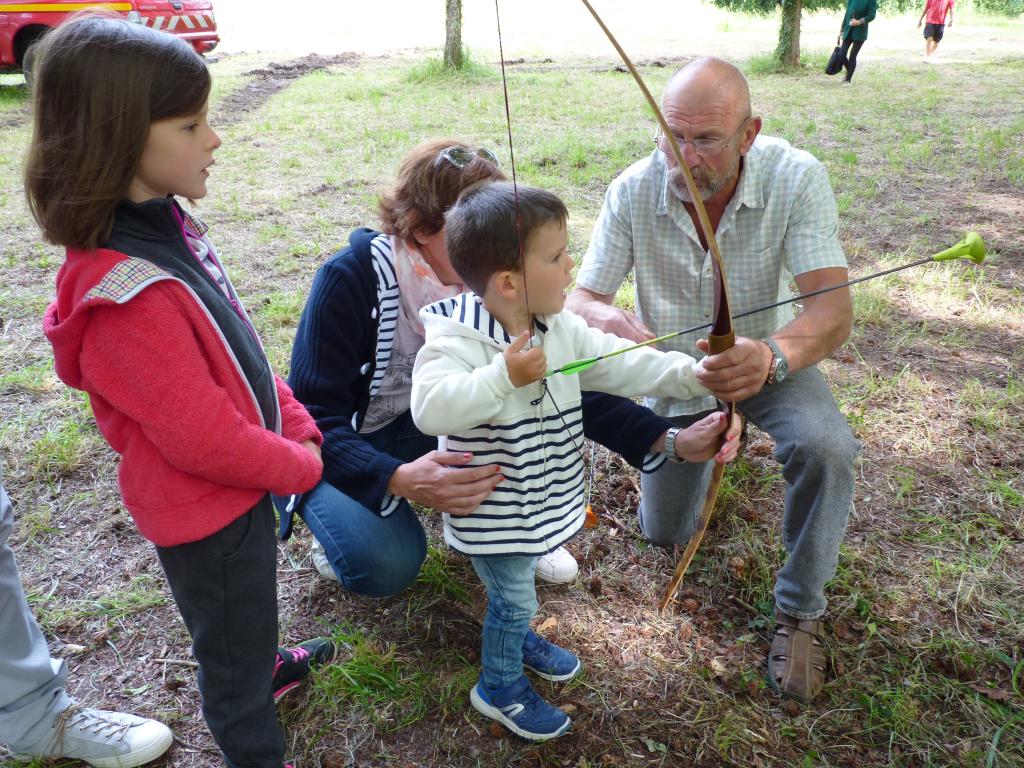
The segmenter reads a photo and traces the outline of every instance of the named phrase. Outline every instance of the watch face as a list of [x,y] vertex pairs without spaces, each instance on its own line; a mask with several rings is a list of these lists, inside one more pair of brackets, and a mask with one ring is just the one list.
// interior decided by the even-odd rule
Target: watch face
[[784,380],[788,373],[788,364],[786,360],[782,358],[776,358],[776,366],[774,376],[775,382],[778,383]]

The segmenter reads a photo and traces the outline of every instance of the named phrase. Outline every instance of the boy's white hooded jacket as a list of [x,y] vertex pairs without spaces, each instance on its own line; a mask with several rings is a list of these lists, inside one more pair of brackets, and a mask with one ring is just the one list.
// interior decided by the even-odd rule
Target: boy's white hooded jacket
[[[413,376],[411,413],[419,430],[442,437],[441,448],[473,454],[472,466],[500,465],[504,479],[485,502],[468,516],[444,515],[444,535],[449,546],[471,556],[540,556],[561,546],[579,530],[585,518],[581,388],[625,396],[656,395],[685,399],[709,393],[694,377],[695,360],[682,353],[643,348],[602,361],[578,375],[558,375],[517,389],[510,381],[502,352],[512,342],[498,321],[488,313],[481,298],[471,292],[422,308],[426,342],[417,355]],[[566,310],[556,315],[535,317],[535,325],[550,371],[578,359],[597,356],[632,344],[627,340],[589,328],[582,319]]]

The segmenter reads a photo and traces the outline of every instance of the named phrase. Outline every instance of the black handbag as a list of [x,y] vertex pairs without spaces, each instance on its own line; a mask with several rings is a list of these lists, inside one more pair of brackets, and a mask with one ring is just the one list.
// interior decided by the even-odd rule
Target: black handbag
[[841,71],[847,63],[846,57],[844,56],[840,42],[840,38],[837,38],[837,44],[830,57],[825,68],[826,75],[834,75]]

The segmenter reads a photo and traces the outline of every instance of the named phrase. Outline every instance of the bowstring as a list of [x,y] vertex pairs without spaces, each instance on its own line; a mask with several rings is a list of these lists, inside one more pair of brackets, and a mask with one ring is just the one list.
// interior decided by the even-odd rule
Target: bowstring
[[[526,349],[532,348],[535,328],[532,314],[529,308],[529,299],[526,281],[525,244],[522,234],[522,224],[519,203],[516,165],[511,122],[510,107],[500,17],[499,0],[495,0],[496,22],[503,96],[513,189],[517,244],[523,285],[524,301],[527,315],[529,336]],[[541,394],[537,399],[531,401],[531,405],[539,405],[546,395],[559,417],[564,428],[569,435],[575,449],[579,453],[581,460],[585,465],[586,460],[583,448],[574,437],[562,411],[551,393],[545,376],[541,381]],[[588,504],[590,492],[588,488],[585,492]],[[540,422],[542,432],[544,420],[541,413]],[[582,404],[580,417],[582,422]]]
[[516,164],[512,133],[509,99],[500,19],[499,0],[495,0],[495,8],[504,104],[514,198],[515,223],[520,269],[523,279],[523,289],[530,336],[528,342],[528,349],[532,347],[534,328],[532,314],[529,309],[528,291],[526,286],[525,245],[522,235],[522,224],[519,203]]

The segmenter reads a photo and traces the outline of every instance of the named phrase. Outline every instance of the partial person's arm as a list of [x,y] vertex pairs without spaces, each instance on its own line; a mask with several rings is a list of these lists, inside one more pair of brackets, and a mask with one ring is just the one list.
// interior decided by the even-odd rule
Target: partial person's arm
[[[167,281],[150,286],[128,303],[93,308],[92,318],[83,335],[80,357],[84,386],[123,417],[137,424],[167,463],[180,470],[226,486],[262,490],[281,495],[303,492],[313,487],[320,478],[322,466],[314,445],[290,440],[254,422],[253,417],[242,412],[225,389],[212,376],[207,359],[196,338],[195,328],[181,310],[182,302],[190,302],[178,284]],[[167,371],[167,360],[174,361],[173,375]]]
[[924,6],[918,22],[918,28],[920,28],[927,13],[928,7],[928,0],[925,0]]
[[314,420],[302,404],[297,401],[292,391],[285,381],[275,374],[275,382],[281,415],[281,427],[282,435],[288,439],[301,443],[310,441],[319,446],[323,443],[323,437]]
[[[710,393],[696,377],[697,362],[690,356],[678,351],[663,352],[649,345],[608,357],[578,374],[581,387],[629,397],[644,395],[673,397],[681,399],[706,396]],[[571,312],[563,312],[557,319],[571,336],[574,353],[580,360],[608,354],[632,347],[632,342],[589,326],[583,319]]]
[[642,469],[650,454],[659,454],[663,452],[665,434],[673,426],[671,422],[629,399],[596,391],[582,391],[582,418],[585,437],[598,443],[618,454],[635,468]]
[[458,358],[448,339],[443,338],[428,342],[418,352],[414,368],[411,401],[411,413],[417,428],[426,434],[440,436],[459,432],[487,422],[500,412],[506,399],[516,388],[509,376],[504,354],[496,351],[490,363],[476,368],[469,367]]
[[585,288],[576,287],[566,299],[566,308],[584,319],[590,326],[625,339],[638,343],[654,338],[654,334],[631,312],[614,306],[614,295],[596,293]]
[[323,435],[324,480],[368,508],[379,513],[388,497],[388,482],[401,460],[375,449],[358,434],[354,422],[368,390],[368,376],[359,369],[374,355],[376,291],[372,276],[363,276],[354,258],[329,261],[317,271],[301,318],[292,351],[289,383],[296,397],[313,417]]
[[947,26],[952,27],[953,25],[953,13],[954,7],[952,3],[948,7],[947,12],[948,18],[948,22]]
[[631,224],[631,203],[628,186],[621,177],[610,185],[592,234],[591,240],[576,277],[577,286],[567,298],[565,308],[580,316],[591,326],[608,333],[636,342],[649,340],[654,336],[633,313],[614,306],[615,293],[632,270],[634,262],[633,239]]
[[[852,305],[848,288],[843,288],[804,300],[804,309],[793,321],[771,335],[785,355],[791,372],[814,365],[837,350],[848,338],[852,324]],[[740,402],[758,393],[765,384],[773,357],[773,351],[761,340],[737,336],[735,346],[723,353],[705,358],[702,362],[703,372],[698,371],[697,377],[720,401]],[[801,294],[844,282],[849,278],[846,268],[828,268],[806,273],[795,278]],[[709,351],[707,341],[703,339],[696,343],[704,353]]]
[[877,11],[877,0],[870,0],[867,12],[860,20],[860,24],[864,25],[870,23],[875,19]]

